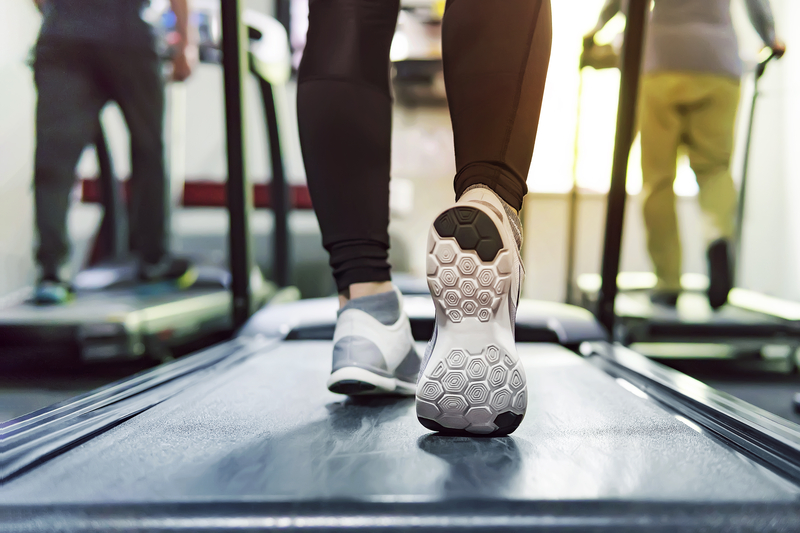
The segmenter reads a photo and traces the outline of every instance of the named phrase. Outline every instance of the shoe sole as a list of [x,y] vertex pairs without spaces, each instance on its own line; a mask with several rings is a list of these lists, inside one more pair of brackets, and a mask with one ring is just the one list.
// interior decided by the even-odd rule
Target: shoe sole
[[416,384],[403,381],[399,379],[382,376],[358,367],[344,367],[332,373],[329,378],[327,384],[328,389],[332,392],[349,396],[391,394],[396,395],[413,396],[416,392]]
[[505,244],[493,216],[477,207],[465,205],[450,208],[437,217],[430,231],[427,264],[428,284],[437,309],[437,336],[434,349],[418,383],[416,409],[419,422],[427,428],[444,434],[467,436],[502,436],[512,433],[522,421],[527,407],[526,377],[516,352],[513,334],[510,328],[509,303],[513,262],[511,243]]

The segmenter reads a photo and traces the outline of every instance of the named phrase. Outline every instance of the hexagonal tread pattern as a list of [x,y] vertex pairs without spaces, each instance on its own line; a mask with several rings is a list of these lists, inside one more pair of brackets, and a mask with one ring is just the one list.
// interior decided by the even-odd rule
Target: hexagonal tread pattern
[[[502,240],[497,228],[487,214],[473,207],[455,207],[440,215],[434,223],[429,241],[429,252],[426,262],[429,288],[434,299],[451,321],[457,323],[469,318],[474,318],[482,322],[488,322],[497,310],[501,300],[510,288],[509,280],[513,265],[513,258],[510,251],[502,249]],[[465,237],[461,228],[469,228],[475,235]]]
[[418,385],[417,408],[418,419],[427,428],[441,433],[477,436],[496,436],[507,435],[516,429],[522,421],[527,405],[524,370],[517,360],[509,369],[507,363],[514,358],[493,343],[477,354],[458,349],[452,350],[439,360],[428,365]]
[[502,239],[496,226],[487,214],[473,207],[461,206],[449,209],[441,214],[434,223],[434,228],[441,238],[454,238],[462,250],[474,250],[483,262],[492,262],[503,246]]

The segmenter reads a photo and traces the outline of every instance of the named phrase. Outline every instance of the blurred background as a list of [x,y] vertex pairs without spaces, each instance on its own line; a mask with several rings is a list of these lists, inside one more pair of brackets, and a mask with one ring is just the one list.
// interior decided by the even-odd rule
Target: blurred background
[[[578,188],[575,275],[600,273],[606,194],[610,181],[619,79],[618,69],[578,71],[583,35],[593,27],[604,0],[553,2],[553,47],[539,131],[528,181],[530,190],[524,209],[525,297],[563,302],[566,294],[569,197],[574,181]],[[433,215],[453,199],[452,178],[455,171],[451,132],[441,72],[440,21],[444,3],[430,0],[405,0],[391,52],[395,92],[392,174],[391,260],[396,272],[424,278],[426,233]],[[770,67],[760,84],[761,97],[754,128],[741,263],[737,271],[737,286],[800,303],[800,149],[800,32],[800,4],[794,0],[771,0],[779,33],[785,40],[790,53]],[[0,217],[0,301],[12,301],[35,282],[31,181],[34,147],[34,110],[36,97],[29,60],[41,19],[31,0],[0,1]],[[187,183],[223,184],[226,171],[222,73],[218,64],[200,63],[186,83],[167,85],[166,139],[173,195],[173,249],[202,263],[223,266],[227,264],[227,213],[221,206],[185,207],[181,198]],[[293,282],[305,297],[330,296],[334,289],[313,211],[296,209],[291,215]],[[684,272],[705,274],[705,244],[694,176],[684,157],[675,186],[684,248]],[[630,195],[625,225],[621,270],[649,272],[639,196],[642,184],[638,140],[631,155],[627,189]],[[252,183],[268,183],[271,176],[261,101],[256,80],[251,77],[246,88],[248,173]],[[74,247],[70,267],[75,274],[86,262],[102,213],[100,205],[84,201],[78,180],[68,225]],[[295,121],[294,84],[290,82],[285,96],[278,103],[289,183],[302,187],[305,179]],[[128,133],[118,109],[112,105],[104,110],[102,120],[110,145],[115,174],[123,180],[129,174]],[[734,18],[747,77],[751,76],[762,44],[746,19],[743,3],[734,1]],[[261,208],[253,212],[252,225],[256,259],[269,279],[271,213]],[[292,0],[290,36],[295,67],[301,57],[307,25],[307,0]],[[733,166],[735,181],[741,177],[746,113],[741,113]],[[83,180],[98,175],[93,149],[87,148],[77,169]],[[625,23],[617,18],[598,35],[598,43],[609,43],[617,39]],[[273,16],[276,7],[271,0],[246,0],[246,8]],[[749,109],[753,85],[742,83],[743,110]],[[150,14],[156,21],[167,4],[153,0]],[[202,11],[210,0],[194,0],[191,5]]]
[[[579,59],[583,34],[592,27],[603,0],[575,0],[569,3],[553,2],[553,47],[539,132],[528,182],[531,193],[525,207],[526,297],[562,301],[565,295],[568,195],[573,182],[573,167],[580,192],[575,274],[599,272],[605,199],[610,177],[619,76],[617,69],[600,70],[584,69],[579,118],[578,113]],[[423,275],[425,230],[433,213],[453,198],[451,179],[454,172],[452,139],[441,77],[436,71],[440,54],[436,2],[416,0],[405,3],[392,49],[396,80],[393,159],[393,263],[396,270]],[[800,55],[792,53],[769,69],[762,83],[751,158],[752,182],[748,198],[739,286],[800,301],[800,213],[794,206],[800,195],[800,157],[795,149],[798,138]],[[0,228],[0,298],[34,282],[31,179],[34,144],[33,116],[36,96],[28,61],[41,19],[31,1],[10,0],[0,3],[0,212],[5,219]],[[224,181],[225,163],[221,72],[217,65],[200,64],[187,83],[168,87],[167,140],[174,192],[179,196],[183,181]],[[205,248],[203,260],[218,263],[226,261],[225,214],[221,208],[175,209],[173,223],[177,249],[191,254],[198,245]],[[704,251],[694,177],[684,158],[675,184],[685,248],[684,271],[704,273]],[[638,197],[642,185],[637,141],[631,156],[628,183],[629,203],[621,270],[650,271],[645,249]],[[75,244],[73,269],[80,268],[101,213],[98,206],[79,203],[78,188],[70,218],[70,234]],[[109,105],[103,116],[117,176],[128,175],[127,132],[118,110]],[[262,125],[256,118],[248,123],[247,153],[251,181],[267,182],[269,165]],[[315,220],[309,213],[294,213],[292,227],[307,236],[294,259],[307,266],[326,260],[313,239]],[[778,27],[791,52],[800,22],[800,7],[790,0],[772,0]],[[751,69],[761,43],[746,19],[742,2],[733,2],[742,56]],[[290,182],[303,184],[304,178],[296,130],[288,116],[284,143]],[[299,60],[305,38],[307,2],[296,0],[291,3],[292,20],[291,35],[295,65]],[[253,215],[258,261],[268,270],[267,245],[270,213],[260,210]],[[333,287],[316,280],[298,280],[305,296],[319,296]],[[246,106],[250,117],[262,116],[255,81],[250,80]],[[97,173],[91,148],[79,165],[79,175],[86,178]],[[598,37],[598,41],[612,41],[625,24],[616,19]],[[273,14],[271,0],[247,0],[247,8]],[[736,151],[733,177],[740,177],[742,149]],[[750,84],[743,83],[742,100],[749,103]],[[288,115],[294,114],[294,101],[283,105]],[[576,150],[575,135],[580,120],[580,133]]]

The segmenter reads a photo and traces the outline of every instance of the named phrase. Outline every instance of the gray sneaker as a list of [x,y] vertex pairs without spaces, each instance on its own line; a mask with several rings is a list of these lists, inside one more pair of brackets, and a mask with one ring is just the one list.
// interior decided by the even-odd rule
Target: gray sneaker
[[402,310],[402,296],[395,287],[395,291],[352,300],[339,311],[333,342],[333,352],[332,371],[327,383],[328,389],[335,393],[350,395],[383,394],[415,395],[420,358],[416,351],[408,317]]
[[516,310],[524,271],[509,218],[500,199],[490,189],[476,188],[466,192],[456,204],[438,215],[429,233],[427,267],[428,283],[435,305],[436,318],[434,335],[429,343],[418,384],[416,407],[418,419],[426,428],[446,434],[496,436],[507,435],[515,430],[523,419],[527,405],[526,375],[516,352],[514,329]]

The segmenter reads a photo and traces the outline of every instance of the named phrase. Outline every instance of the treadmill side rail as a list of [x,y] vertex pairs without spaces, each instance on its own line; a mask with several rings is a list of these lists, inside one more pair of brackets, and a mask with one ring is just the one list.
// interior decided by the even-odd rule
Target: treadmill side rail
[[605,343],[593,343],[591,361],[611,375],[626,382],[636,392],[651,397],[700,429],[707,431],[728,442],[745,454],[768,466],[781,475],[796,483],[800,482],[800,426],[707,385],[678,371],[655,362],[642,355],[622,346]]

